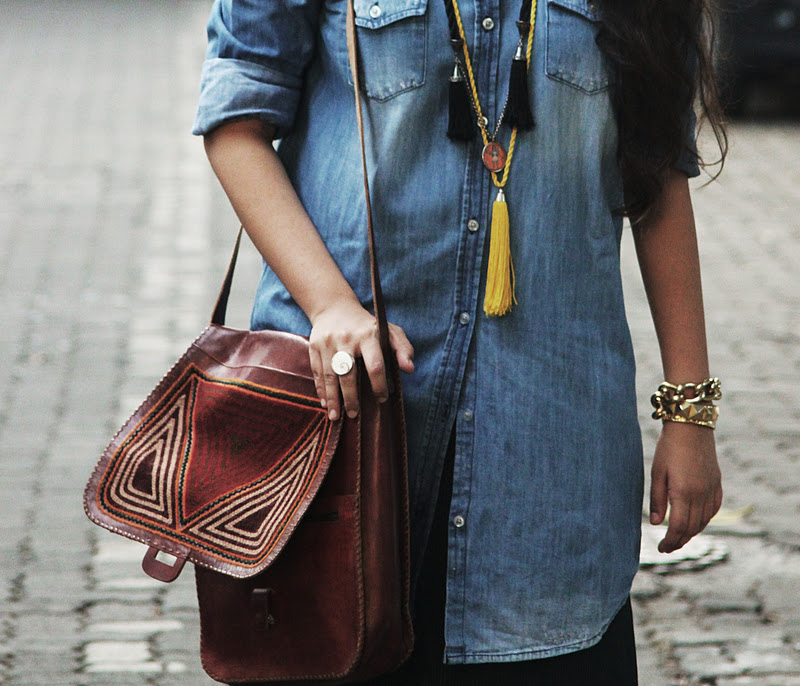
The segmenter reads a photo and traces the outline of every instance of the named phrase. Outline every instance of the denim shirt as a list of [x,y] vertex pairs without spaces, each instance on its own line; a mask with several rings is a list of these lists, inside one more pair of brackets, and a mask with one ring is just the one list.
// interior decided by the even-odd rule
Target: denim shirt
[[[619,259],[622,220],[613,212],[624,200],[616,159],[617,133],[610,102],[613,77],[595,42],[599,16],[589,0],[539,0],[529,83],[536,128],[518,135],[507,191],[518,304],[506,317],[488,318],[482,312],[491,206],[496,192],[481,161],[482,141],[454,142],[446,138],[448,81],[454,65],[442,0],[355,0],[363,79],[369,171],[383,285],[389,319],[403,327],[414,346],[416,371],[403,379],[408,421],[413,558],[418,564],[429,527],[446,447],[454,431],[456,452],[448,544],[445,660],[452,663],[522,660],[562,654],[594,645],[627,598],[638,563],[643,488],[642,451],[636,408],[633,354],[624,310]],[[195,133],[202,134],[227,120],[256,117],[275,125],[282,139],[278,150],[299,197],[345,277],[367,308],[371,302],[362,177],[345,35],[346,0],[217,0],[212,10]],[[482,106],[493,128],[506,96],[510,64],[517,45],[517,1],[459,1]],[[265,267],[255,300],[251,326],[309,333],[311,324],[270,269]],[[688,157],[679,165],[691,176],[699,171]],[[507,145],[509,132],[504,125],[499,138]]]

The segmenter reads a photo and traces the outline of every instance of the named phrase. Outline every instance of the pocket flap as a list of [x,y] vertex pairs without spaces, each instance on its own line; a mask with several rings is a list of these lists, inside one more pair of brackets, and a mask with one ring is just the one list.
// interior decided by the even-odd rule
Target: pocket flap
[[429,0],[355,0],[354,4],[355,12],[355,22],[357,26],[370,29],[377,29],[404,18],[414,16],[420,16],[424,14]]
[[[338,443],[342,422],[330,422],[317,397],[308,359],[308,340],[285,333],[266,331],[240,331],[212,325],[199,337],[110,443],[92,475],[84,497],[88,517],[102,526],[152,547],[144,563],[145,571],[166,582],[176,577],[185,560],[240,578],[255,575],[271,563],[283,548],[319,489]],[[167,562],[158,559],[159,549],[179,559]]]
[[549,0],[549,3],[581,15],[590,20],[596,22],[600,20],[597,4],[594,0]]

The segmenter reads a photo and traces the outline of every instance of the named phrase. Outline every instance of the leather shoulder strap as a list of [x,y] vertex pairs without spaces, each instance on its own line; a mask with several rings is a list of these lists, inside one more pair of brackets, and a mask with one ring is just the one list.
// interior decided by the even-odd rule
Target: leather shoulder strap
[[375,314],[377,319],[381,344],[386,360],[394,359],[390,349],[388,326],[385,309],[376,254],[374,233],[367,166],[360,83],[357,56],[357,38],[355,26],[354,0],[348,0],[347,7],[347,42],[350,67],[353,79],[355,98],[356,117],[361,147],[364,184],[366,204],[367,227],[368,231],[372,285]]
[[243,227],[240,226],[231,258],[229,264],[211,319],[211,323],[216,325],[223,326],[225,322],[227,306],[231,288],[236,263],[240,246],[243,231]]

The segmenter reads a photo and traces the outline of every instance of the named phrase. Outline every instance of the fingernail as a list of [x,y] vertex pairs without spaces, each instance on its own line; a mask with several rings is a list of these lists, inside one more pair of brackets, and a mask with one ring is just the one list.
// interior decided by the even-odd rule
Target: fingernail
[[347,412],[347,416],[351,419],[355,419],[358,415],[358,411],[356,410],[351,410]]
[[654,525],[658,523],[657,515],[655,512],[651,512],[650,515],[650,523]]
[[332,408],[329,412],[329,420],[334,421],[338,419],[338,414],[336,410]]
[[320,403],[323,408],[326,408],[327,406],[327,401],[325,398],[321,398],[323,399],[320,399]]

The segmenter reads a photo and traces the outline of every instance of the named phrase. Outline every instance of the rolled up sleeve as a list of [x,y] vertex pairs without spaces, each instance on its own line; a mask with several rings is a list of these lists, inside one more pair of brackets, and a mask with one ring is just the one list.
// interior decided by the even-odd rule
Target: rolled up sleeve
[[199,100],[193,128],[193,134],[203,135],[226,121],[250,118],[257,118],[275,126],[278,138],[292,127],[302,92],[303,76],[313,54],[317,29],[319,0],[215,0],[208,25],[208,47],[202,71]]

